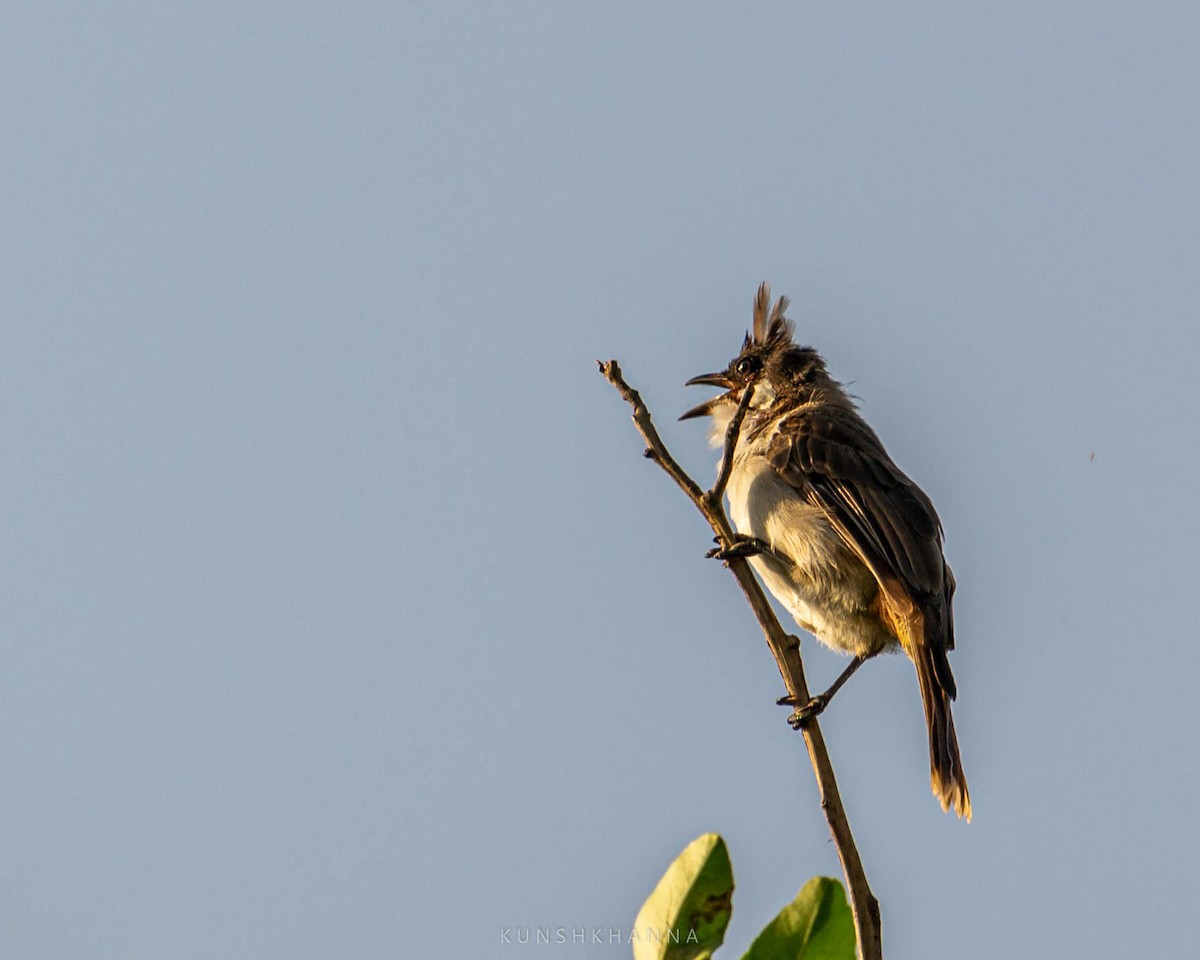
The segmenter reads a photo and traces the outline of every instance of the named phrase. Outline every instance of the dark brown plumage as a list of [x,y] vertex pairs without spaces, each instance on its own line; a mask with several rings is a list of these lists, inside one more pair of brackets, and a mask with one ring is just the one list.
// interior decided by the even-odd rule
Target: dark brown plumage
[[[898,644],[916,668],[929,737],[932,787],[942,806],[970,819],[971,805],[950,707],[957,691],[947,654],[954,648],[952,601],[956,583],[943,555],[943,529],[930,499],[893,461],[816,351],[794,344],[783,297],[771,308],[769,288],[764,284],[756,296],[753,327],[739,354],[725,371],[694,380],[728,387],[728,393],[688,413],[722,416],[751,384],[756,391],[735,456],[730,488],[731,512],[740,533],[764,540],[781,555],[755,557],[755,565],[767,584],[804,627],[835,648],[868,656]],[[794,559],[791,565],[780,560],[790,549]]]

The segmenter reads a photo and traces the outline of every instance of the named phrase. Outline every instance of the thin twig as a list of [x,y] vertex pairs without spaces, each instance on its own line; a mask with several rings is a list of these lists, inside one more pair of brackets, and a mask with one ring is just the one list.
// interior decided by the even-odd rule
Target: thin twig
[[[815,717],[805,720],[802,731],[821,797],[821,806],[836,846],[847,884],[848,896],[854,919],[860,960],[882,960],[880,910],[869,884],[848,822],[822,732]],[[627,384],[616,361],[597,362],[601,373],[632,408],[634,423],[647,445],[645,455],[656,462],[672,477],[709,523],[722,545],[728,547],[734,542],[734,533],[720,500],[726,487],[741,423],[750,402],[750,391],[745,391],[727,432],[722,468],[712,491],[704,492],[677,463],[665,447],[638,392]],[[784,632],[746,559],[733,556],[726,562],[755,613],[792,701],[802,705],[810,700],[797,638]]]
[[732,473],[735,450],[743,421],[751,403],[754,392],[754,384],[750,383],[743,391],[736,410],[727,427],[724,441],[722,463],[712,490],[708,491],[707,498],[710,504],[719,508]]
[[[694,502],[703,497],[703,493],[699,487],[673,458],[661,440],[652,422],[651,417],[638,392],[628,385],[621,376],[619,368],[615,360],[606,365],[597,360],[601,371],[633,409],[633,419],[640,433],[647,444],[644,454],[647,458],[656,460]],[[609,375],[609,369],[613,370],[613,375]]]

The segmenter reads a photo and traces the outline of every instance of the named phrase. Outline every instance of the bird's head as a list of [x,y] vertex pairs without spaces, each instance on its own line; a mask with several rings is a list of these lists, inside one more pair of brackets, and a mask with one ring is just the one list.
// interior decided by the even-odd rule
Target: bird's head
[[755,392],[751,402],[751,409],[757,411],[769,409],[779,401],[802,402],[804,394],[820,383],[830,383],[823,360],[813,349],[796,345],[793,339],[793,325],[784,315],[788,305],[787,297],[781,297],[772,305],[769,285],[762,283],[755,297],[752,329],[746,335],[741,350],[723,371],[693,377],[686,384],[720,387],[724,392],[688,410],[678,419],[683,420],[706,416],[713,419],[711,440],[719,446],[725,429],[747,387],[753,384]]

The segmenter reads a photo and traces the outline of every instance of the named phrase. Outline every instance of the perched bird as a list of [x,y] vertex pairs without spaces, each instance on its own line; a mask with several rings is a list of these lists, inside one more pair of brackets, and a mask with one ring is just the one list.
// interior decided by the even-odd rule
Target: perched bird
[[736,445],[728,486],[729,515],[740,541],[717,556],[747,555],[764,583],[800,626],[832,649],[853,655],[853,661],[829,690],[798,707],[791,720],[797,725],[825,708],[833,694],[866,659],[899,647],[915,665],[928,730],[932,791],[944,808],[970,820],[971,804],[950,709],[957,690],[947,655],[954,647],[952,600],[956,583],[943,554],[943,529],[930,499],[892,460],[843,387],[828,374],[824,359],[812,348],[795,344],[784,297],[772,306],[769,286],[762,284],[754,301],[753,327],[739,353],[724,371],[695,377],[687,383],[721,387],[725,392],[689,410],[681,419],[709,416],[714,447],[723,445],[726,430],[746,389],[753,391]]

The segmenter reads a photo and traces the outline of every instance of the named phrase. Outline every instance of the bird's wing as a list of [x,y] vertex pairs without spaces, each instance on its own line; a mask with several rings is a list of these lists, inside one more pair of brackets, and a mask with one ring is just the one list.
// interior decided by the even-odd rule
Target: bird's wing
[[875,433],[853,410],[840,407],[820,407],[795,413],[782,422],[767,452],[774,469],[812,503],[820,507],[847,545],[867,564],[886,591],[890,581],[898,581],[911,602],[922,608],[937,598],[949,599],[950,584],[942,550],[942,528],[932,504],[923,492],[892,462]]
[[944,810],[950,807],[969,818],[971,808],[949,705],[957,691],[947,653],[954,645],[951,603],[955,582],[942,553],[942,528],[932,504],[923,492],[891,461],[875,433],[850,407],[826,406],[801,410],[784,419],[768,450],[769,459],[782,478],[821,510],[842,539],[871,570],[880,587],[878,617],[889,626],[916,668],[930,740],[931,781]]

